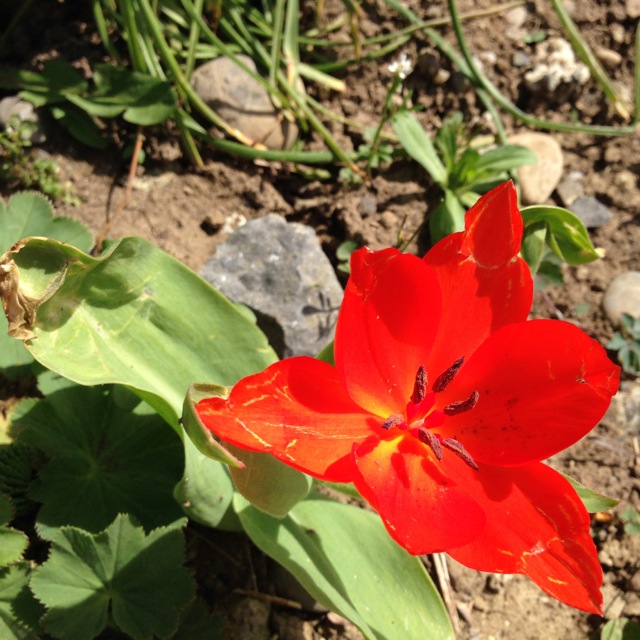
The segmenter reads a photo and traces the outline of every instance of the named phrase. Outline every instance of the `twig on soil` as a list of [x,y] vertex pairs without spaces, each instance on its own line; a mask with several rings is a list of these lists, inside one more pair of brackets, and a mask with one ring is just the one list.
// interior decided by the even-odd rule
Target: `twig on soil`
[[130,164],[125,193],[112,215],[107,211],[107,220],[98,237],[95,245],[94,254],[99,256],[102,250],[103,243],[114,221],[130,201],[133,186],[143,141],[142,128],[139,126]]
[[445,555],[441,553],[436,553],[432,556],[434,563],[435,569],[438,579],[444,602],[451,620],[456,637],[458,637],[460,632],[460,626],[457,608],[454,601],[446,559]]
[[243,595],[273,604],[299,610],[303,609],[302,603],[278,596],[271,595],[252,590],[237,588],[232,593]]

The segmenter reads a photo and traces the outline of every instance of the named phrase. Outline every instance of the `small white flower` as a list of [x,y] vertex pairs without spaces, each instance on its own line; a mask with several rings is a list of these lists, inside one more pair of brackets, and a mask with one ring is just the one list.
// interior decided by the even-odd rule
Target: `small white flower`
[[405,53],[402,53],[399,58],[388,65],[388,69],[390,73],[397,76],[402,80],[406,79],[408,75],[412,72],[413,68],[413,64],[412,62]]

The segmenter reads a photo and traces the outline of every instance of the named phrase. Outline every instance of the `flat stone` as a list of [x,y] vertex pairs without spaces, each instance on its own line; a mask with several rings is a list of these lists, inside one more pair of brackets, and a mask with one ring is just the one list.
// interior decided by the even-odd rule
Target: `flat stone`
[[207,262],[201,271],[203,277],[231,300],[247,305],[256,313],[259,325],[280,357],[299,355],[316,355],[333,339],[338,310],[344,294],[330,262],[323,252],[313,229],[299,223],[289,223],[281,216],[271,214],[248,222],[233,233]]
[[607,207],[595,198],[591,196],[581,196],[574,200],[568,207],[571,211],[579,217],[587,228],[598,228],[609,222],[614,216]]
[[623,313],[627,313],[635,317],[640,317],[640,272],[636,271],[628,271],[616,277],[610,284],[603,298],[603,309],[608,317],[614,325],[619,325],[620,319]]
[[547,201],[558,184],[562,176],[563,168],[563,156],[561,147],[553,136],[537,132],[522,132],[509,137],[508,143],[517,144],[531,149],[536,155],[538,160],[536,164],[523,166],[518,169],[518,176],[522,203],[526,205],[531,204],[541,204]]
[[[272,103],[269,93],[261,84],[242,69],[232,60],[223,55],[198,67],[193,74],[192,83],[195,91],[204,102],[219,114],[221,118],[255,142],[259,142],[272,149],[286,149],[291,147],[298,135],[298,127],[282,116]],[[238,54],[237,58],[253,71],[256,71],[255,63],[247,56]]]

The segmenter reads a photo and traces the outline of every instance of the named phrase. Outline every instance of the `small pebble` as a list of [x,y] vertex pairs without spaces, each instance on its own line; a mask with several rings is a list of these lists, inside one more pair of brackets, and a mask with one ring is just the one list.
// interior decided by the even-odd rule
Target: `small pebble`
[[610,26],[610,33],[613,40],[615,42],[618,44],[623,44],[625,41],[625,30],[623,26],[619,23],[615,23]]
[[523,26],[526,20],[527,16],[527,11],[526,7],[522,6],[518,6],[511,9],[505,12],[505,16],[507,23],[513,27],[519,28]]
[[530,56],[524,51],[519,50],[513,53],[512,62],[513,66],[518,67],[525,67],[529,65],[531,61]]
[[623,313],[628,313],[635,317],[640,317],[640,272],[636,271],[628,271],[618,276],[612,281],[604,295],[603,300],[603,307],[607,316],[614,325],[618,325],[621,317]]
[[397,224],[397,217],[393,213],[389,211],[385,211],[380,217],[380,222],[381,226],[388,230],[394,229]]
[[622,60],[622,56],[617,52],[613,50],[603,47],[598,47],[595,51],[596,55],[604,65],[610,69],[615,69],[621,64]]
[[595,198],[591,196],[581,196],[572,202],[568,208],[581,219],[584,225],[588,228],[598,228],[609,222],[614,216],[607,207]]
[[374,195],[370,193],[366,193],[362,198],[357,206],[357,210],[361,215],[365,217],[374,215],[377,211],[377,203],[376,199]]

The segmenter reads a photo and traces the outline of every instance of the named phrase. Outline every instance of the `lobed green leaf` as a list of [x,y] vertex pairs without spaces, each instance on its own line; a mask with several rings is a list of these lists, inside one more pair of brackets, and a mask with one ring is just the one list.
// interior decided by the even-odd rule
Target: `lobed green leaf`
[[47,632],[62,640],[90,640],[98,635],[111,623],[135,640],[152,640],[155,636],[168,637],[177,630],[180,611],[194,595],[194,581],[183,565],[184,541],[181,529],[187,520],[179,520],[169,526],[156,529],[147,535],[141,527],[134,524],[129,515],[120,515],[105,531],[94,535],[72,527],[66,527],[58,531],[52,540],[49,559],[34,571],[30,585],[35,595],[48,609],[41,622]]

